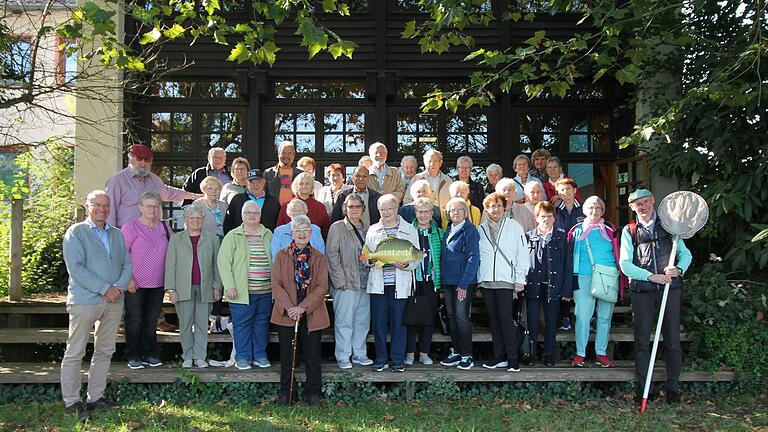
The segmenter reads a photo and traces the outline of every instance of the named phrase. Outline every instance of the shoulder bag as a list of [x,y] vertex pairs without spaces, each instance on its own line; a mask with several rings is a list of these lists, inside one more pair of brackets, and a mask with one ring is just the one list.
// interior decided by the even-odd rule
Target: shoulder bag
[[587,236],[585,239],[590,262],[592,267],[591,292],[592,296],[601,300],[611,303],[617,303],[619,286],[619,278],[620,272],[616,267],[600,264],[595,264],[590,244]]

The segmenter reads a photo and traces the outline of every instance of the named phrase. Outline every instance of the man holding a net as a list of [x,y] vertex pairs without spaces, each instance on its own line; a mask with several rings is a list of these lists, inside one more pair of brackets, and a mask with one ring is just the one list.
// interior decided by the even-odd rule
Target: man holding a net
[[679,381],[682,359],[680,340],[680,313],[682,297],[682,276],[691,264],[692,256],[682,239],[676,236],[677,246],[673,248],[673,235],[663,226],[654,208],[655,202],[654,196],[648,189],[638,188],[629,195],[629,206],[636,214],[636,219],[623,228],[621,240],[620,265],[623,272],[630,280],[631,303],[634,325],[635,353],[635,371],[638,384],[636,402],[641,401],[650,359],[650,341],[652,327],[661,305],[666,284],[669,289],[661,332],[663,336],[667,377],[667,403],[675,403],[679,401]]

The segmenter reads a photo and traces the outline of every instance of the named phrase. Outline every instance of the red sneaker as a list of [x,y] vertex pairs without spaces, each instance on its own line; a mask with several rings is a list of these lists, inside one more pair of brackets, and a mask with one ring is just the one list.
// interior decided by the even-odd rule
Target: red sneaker
[[596,364],[599,365],[604,368],[608,368],[612,367],[616,364],[615,363],[605,355],[597,355],[596,358]]
[[574,367],[584,367],[585,365],[585,359],[583,356],[577,355],[571,360],[571,365]]

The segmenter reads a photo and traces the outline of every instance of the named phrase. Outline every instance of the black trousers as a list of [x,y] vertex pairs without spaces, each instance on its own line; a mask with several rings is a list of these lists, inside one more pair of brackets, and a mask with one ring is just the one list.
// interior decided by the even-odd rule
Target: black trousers
[[517,315],[517,301],[514,296],[514,289],[487,289],[483,288],[482,292],[484,301],[488,315],[492,339],[492,346],[494,359],[506,359],[509,363],[517,364],[518,356],[519,343],[517,335],[517,327],[516,323]]
[[[633,316],[635,345],[635,371],[637,380],[640,386],[644,386],[649,362],[652,341],[651,331],[658,319],[658,314],[663,294],[663,290],[651,292],[631,292],[631,304]],[[663,337],[664,356],[667,378],[667,391],[679,391],[679,379],[682,362],[682,353],[680,339],[680,318],[682,294],[682,289],[670,289],[662,325],[661,333]]]
[[431,347],[431,343],[434,330],[434,324],[436,316],[439,297],[439,293],[435,292],[433,282],[416,281],[415,295],[424,297],[428,303],[431,315],[430,325],[421,326],[407,326],[406,353],[415,353],[417,349],[416,339],[418,335],[418,352],[430,354]]
[[465,356],[473,356],[472,335],[472,323],[470,319],[471,305],[474,292],[474,285],[470,285],[467,289],[466,297],[463,301],[459,301],[457,297],[457,285],[444,285],[443,290],[451,337],[454,350],[459,354]]
[[[298,344],[296,356],[297,364],[303,355],[305,363],[306,378],[305,389],[305,395],[320,395],[322,382],[321,369],[321,330],[311,332],[307,330],[306,318],[301,318],[298,333]],[[281,370],[281,393],[288,395],[291,383],[291,364],[293,348],[294,327],[283,326],[277,325],[277,330],[279,339]],[[296,382],[294,378],[294,401],[295,397]]]
[[125,335],[126,339],[125,350],[126,359],[138,359],[150,357],[157,357],[157,341],[156,332],[157,320],[161,310],[164,293],[164,288],[138,288],[135,293],[125,293]]
[[534,299],[526,298],[527,327],[530,333],[532,340],[538,341],[540,311],[543,306],[545,323],[544,354],[548,356],[554,356],[555,340],[556,332],[560,318],[560,298],[549,302],[542,298]]

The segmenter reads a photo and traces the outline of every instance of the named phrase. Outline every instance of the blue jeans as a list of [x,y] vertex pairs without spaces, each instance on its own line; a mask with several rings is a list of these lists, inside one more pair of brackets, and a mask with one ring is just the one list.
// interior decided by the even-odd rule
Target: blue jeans
[[268,339],[269,322],[272,309],[272,293],[263,294],[249,294],[249,304],[230,303],[230,309],[232,317],[235,351],[235,361],[251,361],[259,359],[267,359],[266,350]]
[[[383,294],[370,294],[370,301],[372,324],[374,335],[376,355],[375,361],[377,365],[387,363],[390,356],[394,365],[404,365],[407,331],[403,319],[407,299],[395,299],[395,285],[386,285]],[[387,333],[391,325],[391,354],[387,350]]]

